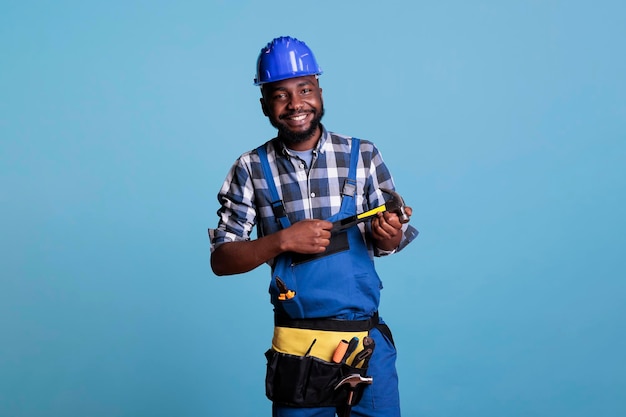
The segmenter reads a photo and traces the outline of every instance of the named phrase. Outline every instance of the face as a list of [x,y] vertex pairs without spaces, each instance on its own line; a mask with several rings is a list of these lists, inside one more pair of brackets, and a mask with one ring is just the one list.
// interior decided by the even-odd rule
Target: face
[[324,111],[323,106],[322,91],[315,76],[305,76],[276,82],[263,85],[263,95],[261,102],[264,114],[268,117],[271,123],[279,132],[279,138],[289,145],[295,145],[310,141],[316,141],[321,131],[320,124]]

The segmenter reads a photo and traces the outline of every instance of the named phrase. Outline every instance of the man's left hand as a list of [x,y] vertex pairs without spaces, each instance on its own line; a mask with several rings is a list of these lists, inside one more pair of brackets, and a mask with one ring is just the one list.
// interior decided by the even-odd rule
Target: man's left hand
[[[385,250],[393,250],[399,245],[402,237],[402,225],[397,214],[392,212],[379,213],[371,222],[372,230],[372,236],[376,242],[376,246],[380,249]],[[411,207],[405,206],[405,211],[409,218],[412,214],[412,210]]]

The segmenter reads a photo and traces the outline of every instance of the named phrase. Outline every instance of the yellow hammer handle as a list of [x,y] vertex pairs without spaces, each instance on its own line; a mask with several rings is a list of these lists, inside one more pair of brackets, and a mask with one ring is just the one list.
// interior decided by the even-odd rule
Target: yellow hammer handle
[[383,205],[365,212],[358,215],[357,214],[357,219],[362,219],[368,217],[369,217],[380,212],[382,212],[386,211],[386,205],[383,204]]

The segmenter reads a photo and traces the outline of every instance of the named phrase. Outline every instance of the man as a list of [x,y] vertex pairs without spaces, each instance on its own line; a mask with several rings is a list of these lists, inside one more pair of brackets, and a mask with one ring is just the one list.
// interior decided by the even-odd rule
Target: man
[[[357,416],[395,417],[400,415],[397,375],[395,368],[396,351],[389,329],[378,316],[381,282],[374,268],[373,258],[399,251],[417,235],[417,231],[399,218],[398,212],[371,210],[385,203],[384,190],[394,190],[393,180],[378,150],[371,142],[329,132],[321,123],[324,112],[322,93],[318,79],[322,73],[311,50],[302,41],[289,37],[279,37],[269,43],[259,54],[255,84],[261,87],[261,108],[279,134],[256,149],[242,154],[231,169],[219,193],[218,228],[209,230],[211,241],[211,266],[216,275],[240,274],[268,262],[272,270],[270,293],[275,315],[275,325],[272,347],[267,353],[266,394],[273,402],[273,417],[331,417],[335,412]],[[349,398],[350,384],[334,389],[343,378],[353,374],[370,377],[355,385],[355,392]],[[368,211],[375,213],[370,219],[359,223],[340,221]],[[249,238],[254,225],[258,228],[258,239]],[[404,206],[405,215],[411,216],[412,208]]]

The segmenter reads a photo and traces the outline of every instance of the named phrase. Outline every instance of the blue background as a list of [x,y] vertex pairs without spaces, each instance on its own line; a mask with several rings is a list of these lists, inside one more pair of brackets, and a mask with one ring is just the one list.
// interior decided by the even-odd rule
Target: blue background
[[269,347],[272,323],[266,266],[242,276],[216,278],[210,270],[207,228],[216,225],[216,193],[236,156],[270,138],[275,132],[260,111],[258,89],[252,85],[257,52],[275,36],[290,35],[303,40],[313,49],[325,72],[321,79],[326,107],[325,124],[333,131],[375,140],[394,175],[399,190],[414,209],[413,223],[422,233],[404,252],[377,262],[385,287],[381,309],[398,342],[403,412],[405,416],[626,416],[626,224],[623,205],[626,199],[626,3],[618,1],[318,1],[309,3],[278,1],[5,1],[0,1],[0,254],[0,417],[269,416],[270,405],[263,393],[264,351]]

